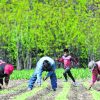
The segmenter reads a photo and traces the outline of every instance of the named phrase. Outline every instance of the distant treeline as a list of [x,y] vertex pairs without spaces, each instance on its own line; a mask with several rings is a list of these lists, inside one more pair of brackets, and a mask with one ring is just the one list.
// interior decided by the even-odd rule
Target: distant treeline
[[100,59],[100,4],[99,0],[0,0],[0,58],[3,59],[9,63],[12,63],[18,70],[26,68],[27,69],[31,69],[36,63],[38,59],[42,56],[47,55],[53,58],[56,58],[61,56],[64,48],[69,48],[70,52],[79,60],[80,66],[86,67],[87,64],[90,59],[94,59],[96,60]]

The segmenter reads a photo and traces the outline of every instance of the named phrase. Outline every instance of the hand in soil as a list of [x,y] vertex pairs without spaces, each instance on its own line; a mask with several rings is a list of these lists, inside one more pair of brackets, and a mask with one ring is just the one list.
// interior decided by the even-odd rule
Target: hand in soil
[[7,85],[3,85],[3,89],[8,89],[8,86]]
[[5,85],[0,84],[0,87],[3,89],[8,89],[8,87],[9,86]]
[[44,77],[43,80],[44,81],[47,79]]
[[91,87],[89,87],[88,90],[91,90]]
[[84,87],[85,90],[91,90],[90,86],[89,88],[85,87]]
[[4,85],[0,84],[0,87],[3,88],[3,86]]
[[41,84],[37,84],[37,87],[41,87]]
[[33,89],[29,88],[26,90],[30,91]]

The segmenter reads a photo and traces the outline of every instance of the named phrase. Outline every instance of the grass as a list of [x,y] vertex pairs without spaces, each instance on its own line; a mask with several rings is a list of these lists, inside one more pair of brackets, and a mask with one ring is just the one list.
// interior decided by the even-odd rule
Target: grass
[[[35,70],[20,70],[20,71],[18,70],[14,70],[13,74],[11,75],[11,79],[17,80],[18,79],[30,79],[30,78],[32,75],[34,71]],[[85,79],[91,76],[91,75],[88,69],[81,69],[83,68],[79,69],[80,68],[76,69],[72,69],[71,71],[74,77],[78,79],[82,79],[80,78]],[[64,69],[60,68],[61,69],[57,69],[56,72],[57,78],[59,79],[63,78],[63,75]],[[46,76],[47,72],[43,72],[43,77]]]
[[14,70],[14,71],[11,76],[11,79],[17,80],[20,79],[29,79],[33,73],[35,71],[33,70]]
[[56,96],[55,100],[68,100],[67,97],[69,95],[67,95],[70,89],[70,83],[68,83],[64,82],[63,85],[63,90]]
[[[90,89],[92,90],[87,90],[91,92],[89,93],[91,93],[94,100],[100,100],[100,92],[95,90],[92,88]],[[87,89],[89,87],[89,83],[88,82],[84,82],[84,85]]]
[[91,77],[91,73],[88,68],[84,69],[80,68],[76,69],[72,69],[71,71],[74,77],[78,79],[86,79]]

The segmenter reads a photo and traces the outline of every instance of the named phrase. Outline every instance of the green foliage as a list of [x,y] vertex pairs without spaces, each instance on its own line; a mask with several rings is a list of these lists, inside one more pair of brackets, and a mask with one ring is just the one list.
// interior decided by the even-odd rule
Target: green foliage
[[11,79],[17,79],[15,80],[20,79],[29,79],[33,73],[33,70],[19,70],[21,71],[17,70],[14,70],[13,74],[11,75]]
[[91,73],[88,68],[84,69],[72,69],[72,71],[71,71],[73,74],[75,78],[79,79],[83,79],[90,78],[91,77]]
[[[56,54],[54,55],[58,56],[60,51],[62,51],[63,48],[67,47],[71,48],[71,46],[73,47],[72,52],[75,51],[74,48],[77,48],[76,52],[73,53],[79,57],[77,58],[87,59],[92,55],[96,55],[95,59],[97,60],[100,59],[100,53],[98,52],[100,48],[100,42],[99,44],[100,36],[100,24],[99,26],[100,20],[100,9],[99,11],[100,5],[98,0],[57,0],[59,1],[54,0],[48,1],[50,0],[37,1],[39,0],[12,0],[8,1],[4,0],[0,0],[0,48],[3,53],[0,53],[1,57],[6,59],[6,57],[9,62],[13,62],[14,65],[18,67],[18,64],[14,62],[18,62],[18,60],[21,60],[22,66],[24,66],[24,68],[28,68],[25,65],[26,62],[28,65],[28,59],[32,57],[32,61],[34,61],[35,57],[42,55],[38,52],[34,52],[33,49],[37,50],[36,51],[40,49],[44,51],[43,55],[51,55]],[[35,54],[33,59],[32,52]],[[17,69],[21,69],[23,68],[19,68]]]
[[[30,78],[32,75],[34,71],[35,70],[20,70],[22,71],[15,70],[11,76],[11,79],[30,79]],[[71,70],[74,77],[78,79],[82,79],[80,78],[85,79],[91,77],[91,74],[88,69],[73,69]],[[63,78],[63,75],[64,69],[57,69],[56,72],[57,78],[59,79]],[[43,75],[41,76],[45,77],[47,73],[48,72],[43,72]]]

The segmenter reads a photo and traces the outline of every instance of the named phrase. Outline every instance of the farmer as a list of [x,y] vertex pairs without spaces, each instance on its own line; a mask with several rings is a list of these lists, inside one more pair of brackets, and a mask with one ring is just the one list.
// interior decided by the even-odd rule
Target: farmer
[[[9,81],[10,76],[12,73],[14,69],[13,65],[9,64],[8,64],[2,60],[0,60],[0,89],[5,88],[7,88]],[[5,86],[3,83],[3,77],[4,78]]]
[[65,79],[65,82],[67,82],[67,73],[68,75],[72,80],[73,82],[74,87],[75,85],[76,87],[76,83],[74,78],[71,72],[71,66],[72,68],[71,63],[72,61],[75,62],[76,65],[77,61],[70,55],[69,54],[69,50],[68,49],[64,49],[64,55],[60,58],[56,60],[59,62],[60,62],[64,63],[64,67],[65,71],[64,71],[63,75]]
[[94,62],[93,60],[89,62],[88,67],[92,72],[92,81],[89,87],[89,91],[90,90],[92,86],[93,86],[96,81],[100,81],[99,74],[100,76],[100,61],[95,62],[95,60]]
[[32,90],[33,87],[36,80],[37,80],[38,85],[41,86],[42,73],[43,71],[47,71],[48,73],[44,79],[43,78],[44,82],[48,77],[50,77],[52,88],[55,92],[56,91],[57,85],[57,80],[55,72],[56,66],[54,60],[51,58],[46,56],[44,57],[43,57],[37,62],[35,71],[29,81],[28,90]]

